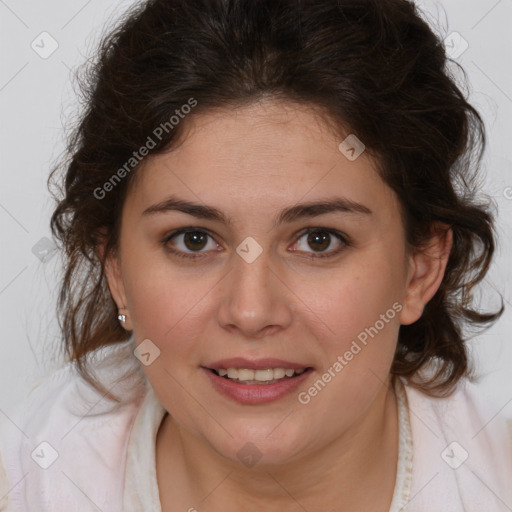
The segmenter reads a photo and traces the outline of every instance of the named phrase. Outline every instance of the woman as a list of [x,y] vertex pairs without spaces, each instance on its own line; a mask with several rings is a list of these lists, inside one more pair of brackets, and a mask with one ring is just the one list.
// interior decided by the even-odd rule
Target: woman
[[446,71],[447,58],[442,44],[407,0],[278,1],[274,0],[154,0],[139,4],[103,42],[88,80],[86,109],[70,143],[70,160],[65,163],[64,190],[52,218],[52,228],[67,257],[60,299],[63,336],[71,362],[33,390],[28,399],[2,427],[3,510],[202,511],[261,510],[456,511],[511,510],[512,436],[505,419],[484,402],[472,384],[464,329],[495,321],[502,312],[480,313],[472,307],[472,289],[486,276],[494,251],[493,218],[472,187],[485,141],[482,121]]

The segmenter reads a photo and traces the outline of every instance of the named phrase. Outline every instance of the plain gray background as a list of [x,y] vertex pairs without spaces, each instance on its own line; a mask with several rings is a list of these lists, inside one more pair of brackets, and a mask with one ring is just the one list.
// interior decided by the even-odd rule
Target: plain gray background
[[[31,0],[0,0],[0,42],[3,50],[0,74],[1,163],[0,186],[0,309],[2,333],[0,365],[0,413],[6,411],[24,396],[35,382],[60,364],[57,348],[60,340],[55,313],[55,303],[61,266],[60,257],[52,250],[49,223],[53,203],[46,186],[49,169],[64,147],[63,123],[77,111],[77,101],[71,85],[71,71],[91,55],[106,22],[114,20],[134,1],[90,0],[48,0],[42,3]],[[503,295],[507,310],[496,325],[469,343],[481,378],[480,389],[507,415],[512,417],[512,319],[510,286],[512,271],[510,263],[512,204],[512,41],[510,27],[512,20],[512,0],[449,0],[441,2],[423,0],[418,2],[429,19],[435,20],[436,28],[468,74],[471,100],[485,118],[489,140],[484,165],[486,173],[484,191],[494,198],[499,213],[497,227],[500,240],[496,260],[480,293],[482,308],[498,306],[497,290]]]

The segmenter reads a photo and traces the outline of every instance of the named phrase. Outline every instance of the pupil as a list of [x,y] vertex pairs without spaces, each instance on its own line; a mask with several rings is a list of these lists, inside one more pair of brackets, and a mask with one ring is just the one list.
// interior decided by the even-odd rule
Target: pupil
[[[186,232],[184,239],[185,243],[188,249],[192,250],[197,249],[202,249],[205,244],[205,234],[200,232]],[[198,248],[195,244],[199,244]]]
[[330,235],[327,232],[323,231],[317,231],[309,234],[308,239],[308,243],[311,245],[317,244],[321,244],[320,250],[322,250],[326,249],[329,245],[329,239]]

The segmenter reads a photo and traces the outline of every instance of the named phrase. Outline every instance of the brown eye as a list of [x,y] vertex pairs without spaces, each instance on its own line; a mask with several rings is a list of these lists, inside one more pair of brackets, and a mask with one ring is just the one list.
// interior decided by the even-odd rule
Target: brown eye
[[[318,258],[334,256],[340,252],[346,247],[350,246],[349,238],[335,230],[320,228],[312,228],[314,229],[309,229],[298,238],[292,250],[307,253],[313,258]],[[305,243],[301,242],[305,238]]]
[[[206,256],[207,249],[215,250],[219,246],[215,242],[210,234],[206,231],[188,228],[184,228],[175,231],[165,237],[162,241],[163,246],[174,255],[186,258],[192,258]],[[209,241],[211,245],[208,247]]]

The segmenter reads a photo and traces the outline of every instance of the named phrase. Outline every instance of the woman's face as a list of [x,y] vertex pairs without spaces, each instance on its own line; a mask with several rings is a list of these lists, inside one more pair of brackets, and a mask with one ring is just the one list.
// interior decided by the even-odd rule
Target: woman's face
[[[312,110],[273,100],[238,109],[218,111],[193,117],[184,142],[174,151],[146,159],[127,197],[123,212],[120,239],[120,258],[108,267],[109,285],[118,306],[128,308],[127,329],[133,329],[137,344],[142,343],[143,367],[156,394],[175,422],[224,456],[236,461],[248,450],[254,450],[271,463],[285,462],[322,448],[355,425],[381,394],[388,381],[400,324],[413,323],[421,314],[423,304],[432,296],[440,280],[435,276],[425,284],[428,268],[406,255],[403,227],[395,194],[380,178],[368,154],[338,149],[342,139],[333,135]],[[215,375],[210,369],[251,368],[309,369],[299,376],[281,378],[282,372],[239,373],[241,379],[280,378],[275,384],[244,384]],[[221,362],[233,358],[244,358],[248,361]],[[173,235],[174,231],[186,229],[190,232]],[[188,213],[178,210],[186,204]]]

